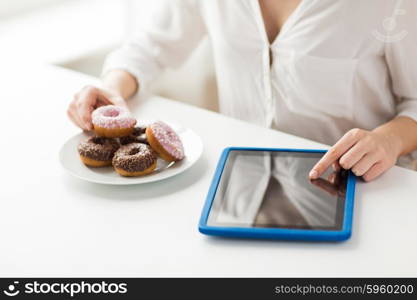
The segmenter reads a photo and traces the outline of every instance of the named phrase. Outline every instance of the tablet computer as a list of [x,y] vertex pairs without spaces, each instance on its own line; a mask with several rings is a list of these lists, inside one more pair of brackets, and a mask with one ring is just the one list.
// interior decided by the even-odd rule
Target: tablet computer
[[224,150],[221,156],[210,187],[199,223],[199,231],[204,234],[221,236],[272,239],[324,241],[339,241],[348,239],[351,235],[354,199],[355,177],[351,171],[343,170],[337,171],[330,169],[317,180],[309,180],[309,172],[327,150],[317,150],[231,147]]

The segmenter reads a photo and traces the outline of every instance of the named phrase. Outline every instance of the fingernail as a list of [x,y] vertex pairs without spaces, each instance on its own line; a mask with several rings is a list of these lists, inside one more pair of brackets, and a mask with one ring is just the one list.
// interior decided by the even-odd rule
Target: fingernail
[[310,171],[309,176],[310,178],[315,179],[318,177],[318,173],[317,171],[313,169],[313,170]]

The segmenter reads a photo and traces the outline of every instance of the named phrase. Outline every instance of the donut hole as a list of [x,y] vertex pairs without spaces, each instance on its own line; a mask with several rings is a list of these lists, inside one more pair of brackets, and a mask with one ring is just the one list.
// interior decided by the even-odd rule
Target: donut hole
[[134,155],[139,153],[140,152],[139,148],[133,148],[135,149],[131,149],[128,153],[128,155]]
[[120,112],[118,110],[114,109],[111,109],[107,110],[103,112],[103,116],[108,117],[115,117],[119,116]]

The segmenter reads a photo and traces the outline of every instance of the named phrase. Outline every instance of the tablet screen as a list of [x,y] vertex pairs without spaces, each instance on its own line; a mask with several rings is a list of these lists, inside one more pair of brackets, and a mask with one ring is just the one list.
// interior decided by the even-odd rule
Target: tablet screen
[[341,230],[343,223],[345,196],[347,181],[347,171],[343,170],[339,171],[329,170],[320,178],[315,180],[310,180],[308,175],[313,166],[322,157],[324,153],[232,150],[228,155],[208,217],[207,225],[225,227],[269,227],[320,230]]

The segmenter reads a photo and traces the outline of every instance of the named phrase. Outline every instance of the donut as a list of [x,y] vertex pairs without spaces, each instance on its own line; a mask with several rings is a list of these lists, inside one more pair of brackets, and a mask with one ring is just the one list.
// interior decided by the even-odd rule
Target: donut
[[145,132],[146,128],[147,127],[136,126],[133,131],[130,135],[123,137],[119,138],[119,141],[121,145],[124,145],[132,143],[140,143],[149,144],[147,140]]
[[92,121],[95,132],[99,136],[111,138],[121,137],[129,135],[133,132],[136,121],[130,114],[130,112],[125,108],[112,105],[108,105],[97,108],[92,114]]
[[132,143],[125,145],[121,146],[116,152],[113,158],[112,163],[114,168],[116,172],[123,176],[131,177],[142,176],[153,172],[156,167],[157,163],[157,155],[150,146],[145,144],[139,143]]
[[156,121],[158,122],[153,123],[146,128],[146,134],[149,144],[158,154],[161,158],[169,162],[182,160],[185,157],[183,145],[180,138],[174,130],[170,126],[165,123],[161,121]]
[[111,165],[113,156],[118,149],[119,148],[119,144],[116,140],[108,138],[94,136],[84,141],[79,144],[77,149],[81,160],[85,165],[92,167],[102,167]]

